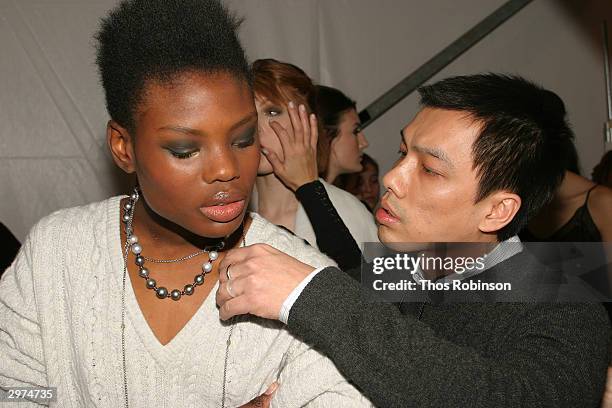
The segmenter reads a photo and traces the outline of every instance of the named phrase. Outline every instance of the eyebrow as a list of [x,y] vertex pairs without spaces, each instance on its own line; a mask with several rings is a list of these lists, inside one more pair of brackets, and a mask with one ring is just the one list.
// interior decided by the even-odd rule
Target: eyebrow
[[[433,157],[446,163],[449,167],[454,168],[454,166],[452,162],[446,153],[440,149],[422,146],[414,145],[416,146],[411,146],[412,149],[418,152],[423,154],[427,154]],[[406,144],[403,128],[400,132],[401,138],[402,143]]]
[[[205,132],[195,129],[187,127],[181,126],[163,126],[157,130],[169,130],[181,133],[188,134],[201,137],[206,135]],[[232,125],[229,130],[230,132],[248,123],[254,119],[257,119],[257,112],[252,112],[246,116]]]

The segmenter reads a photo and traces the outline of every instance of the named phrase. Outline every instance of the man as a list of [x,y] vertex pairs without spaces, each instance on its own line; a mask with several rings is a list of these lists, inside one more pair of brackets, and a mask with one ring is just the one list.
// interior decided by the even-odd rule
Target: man
[[[496,303],[488,304],[372,303],[361,293],[358,271],[341,271],[335,267],[317,270],[263,244],[237,250],[227,255],[219,269],[226,270],[216,296],[222,320],[245,312],[285,322],[289,330],[313,344],[334,361],[340,371],[377,405],[382,407],[533,406],[562,407],[595,406],[601,397],[606,374],[609,322],[600,304],[538,304]],[[400,155],[392,170],[384,176],[385,193],[376,215],[380,240],[388,245],[399,242],[517,242],[516,234],[537,211],[549,201],[562,178],[565,166],[562,146],[572,134],[564,118],[558,115],[552,93],[520,78],[490,74],[450,78],[420,89],[422,109],[401,132]],[[492,275],[509,277],[538,273],[539,264],[527,251],[498,253],[496,263],[480,273],[485,278]]]

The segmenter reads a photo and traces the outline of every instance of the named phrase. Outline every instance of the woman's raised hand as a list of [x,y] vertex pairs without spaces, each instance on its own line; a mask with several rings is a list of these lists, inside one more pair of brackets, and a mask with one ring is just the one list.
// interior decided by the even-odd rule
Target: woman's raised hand
[[270,121],[270,125],[280,142],[283,152],[284,160],[280,159],[276,153],[263,147],[262,152],[271,164],[275,174],[282,182],[294,192],[301,186],[318,179],[317,158],[317,143],[318,135],[317,120],[314,114],[308,114],[304,105],[300,105],[298,109],[292,101],[288,103],[288,113],[292,127],[288,130],[275,120]]

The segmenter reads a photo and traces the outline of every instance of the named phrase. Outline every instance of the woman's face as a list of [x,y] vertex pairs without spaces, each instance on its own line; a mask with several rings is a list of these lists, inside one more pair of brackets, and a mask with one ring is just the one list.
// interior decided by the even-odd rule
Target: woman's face
[[361,123],[355,109],[350,109],[342,115],[338,126],[339,130],[338,135],[332,139],[331,146],[331,150],[329,167],[334,169],[337,174],[341,174],[358,172],[362,170],[361,160],[363,150],[369,145],[360,127]]
[[170,83],[149,83],[136,117],[136,134],[132,145],[135,169],[142,194],[150,208],[160,216],[200,236],[207,237],[224,237],[235,231],[240,225],[244,217],[256,174],[260,153],[257,137],[257,116],[253,102],[253,95],[247,83],[230,74],[184,73]]
[[[286,129],[291,129],[291,122],[285,104],[280,104],[272,102],[266,98],[259,98],[256,94],[255,103],[258,119],[258,131],[261,147],[273,152],[282,160],[284,159],[283,151],[279,140],[270,125],[270,121],[273,120],[279,123]],[[265,155],[261,155],[260,161],[257,173],[261,176],[273,173],[273,168]]]
[[358,198],[366,202],[371,209],[374,209],[378,203],[380,194],[380,188],[377,168],[370,163],[363,166],[363,170],[359,174],[359,186],[356,194]]

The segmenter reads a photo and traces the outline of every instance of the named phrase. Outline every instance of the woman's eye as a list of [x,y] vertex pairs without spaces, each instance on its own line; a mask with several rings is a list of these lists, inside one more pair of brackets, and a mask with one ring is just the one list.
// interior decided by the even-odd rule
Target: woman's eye
[[271,108],[267,110],[266,111],[266,115],[270,117],[274,117],[279,116],[282,112],[280,109],[276,108]]
[[405,157],[407,154],[407,152],[401,149],[397,152],[400,156]]
[[169,149],[168,149],[171,154],[175,157],[181,159],[187,159],[193,156],[198,153],[198,150],[186,151],[180,152],[182,151],[176,151]]
[[236,145],[234,146],[241,148],[245,148],[253,145],[255,141],[255,139],[254,135],[247,138],[239,140],[233,144]]
[[256,128],[252,128],[245,134],[234,142],[233,145],[239,148],[245,148],[251,146],[255,143],[256,132]]

